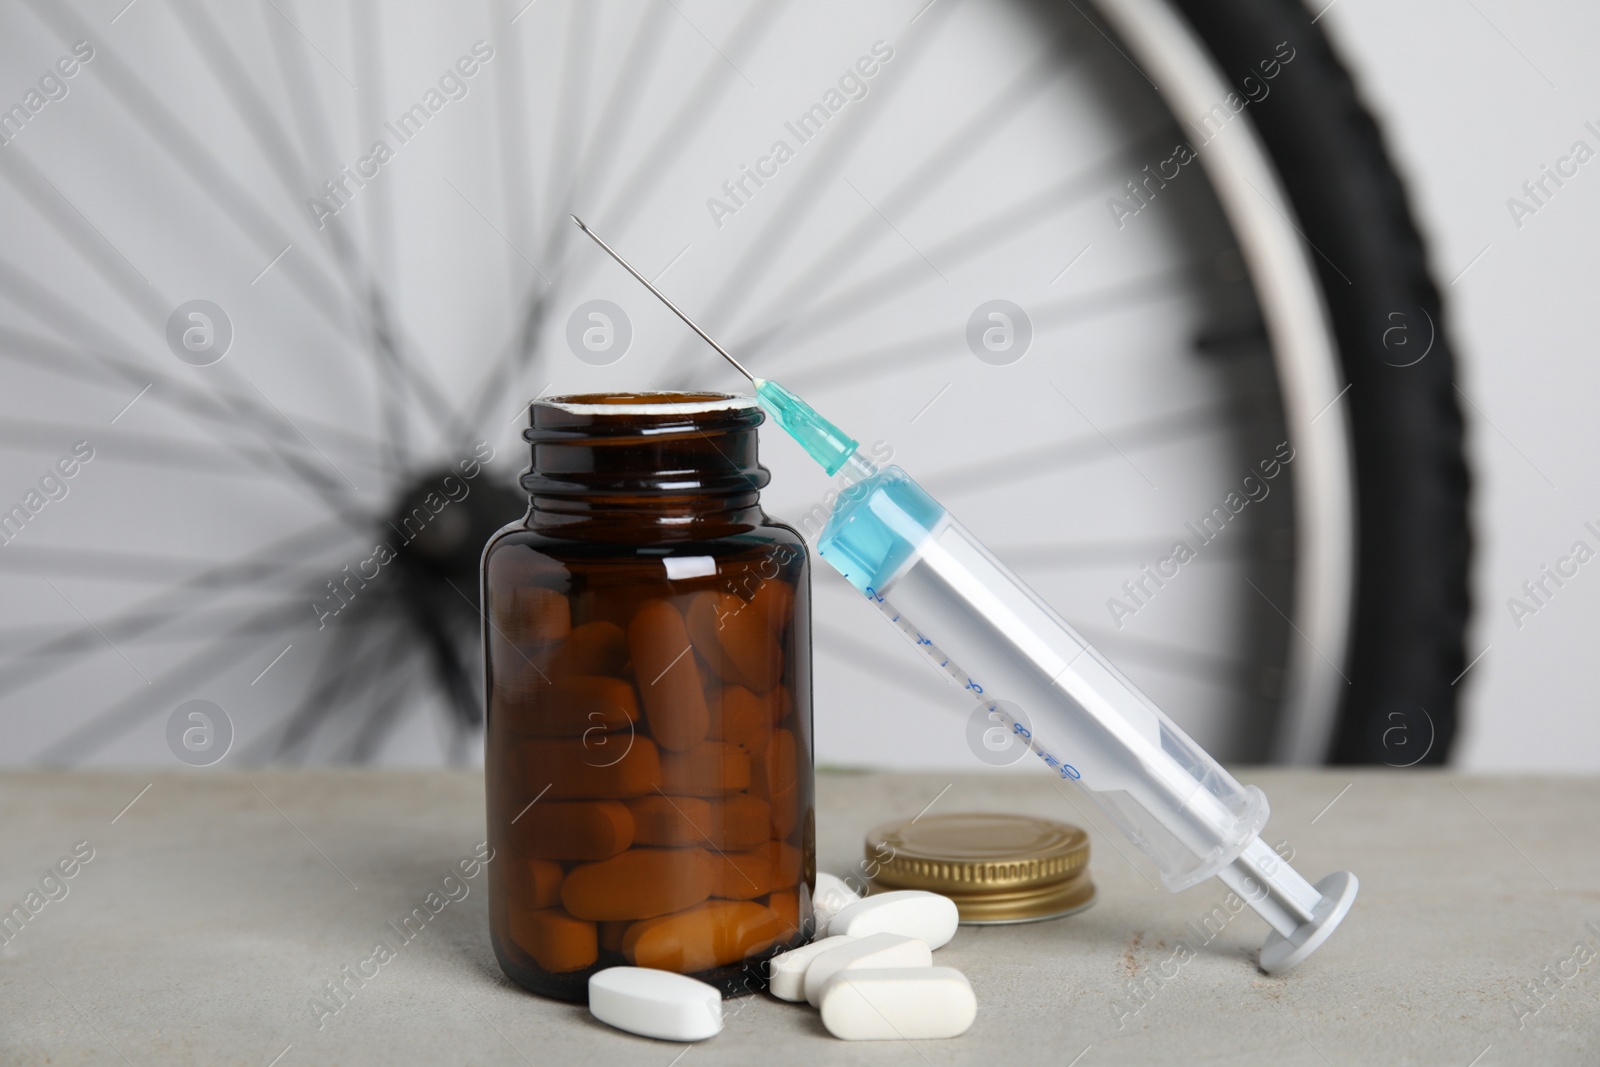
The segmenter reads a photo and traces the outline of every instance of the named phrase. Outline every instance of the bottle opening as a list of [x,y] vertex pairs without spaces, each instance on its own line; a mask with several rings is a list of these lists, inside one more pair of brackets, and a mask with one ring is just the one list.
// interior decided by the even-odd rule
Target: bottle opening
[[534,402],[534,406],[543,405],[571,415],[603,416],[658,415],[687,415],[758,408],[756,397],[709,392],[641,391],[637,392],[602,394],[578,394],[545,398]]
[[757,507],[758,493],[770,480],[770,473],[759,464],[757,428],[766,418],[754,397],[715,392],[639,391],[555,396],[532,401],[526,439],[531,446],[531,466],[520,482],[530,495],[535,514],[559,522],[648,513],[680,522],[700,516],[748,512]]

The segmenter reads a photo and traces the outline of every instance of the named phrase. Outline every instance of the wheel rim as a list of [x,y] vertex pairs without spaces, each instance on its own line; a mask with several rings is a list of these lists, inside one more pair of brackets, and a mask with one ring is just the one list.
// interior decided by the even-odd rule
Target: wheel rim
[[[1293,605],[1285,610],[1301,641],[1293,645],[1288,664],[1283,719],[1273,747],[1279,761],[1301,764],[1322,763],[1329,749],[1346,678],[1343,672],[1353,593],[1355,516],[1347,410],[1336,402],[1343,393],[1337,347],[1305,242],[1293,222],[1294,210],[1279,185],[1266,152],[1244,113],[1199,156],[1240,239],[1273,344],[1272,349],[1284,395],[1287,428],[1304,465],[1295,484],[1298,571]],[[1233,92],[1180,16],[1161,0],[1095,0],[1136,58],[1150,67],[1178,115],[1203,115]]]

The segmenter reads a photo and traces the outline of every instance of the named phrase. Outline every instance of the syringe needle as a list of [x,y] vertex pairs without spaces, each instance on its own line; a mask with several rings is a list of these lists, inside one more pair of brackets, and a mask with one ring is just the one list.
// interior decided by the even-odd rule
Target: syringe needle
[[698,335],[710,345],[737,370],[753,384],[758,384],[756,378],[733,356],[680,309],[625,259],[574,214],[569,214],[575,224],[617,262],[641,283]]
[[[858,442],[841,431],[797,396],[774,380],[757,378],[573,213],[572,218],[576,225],[752,383],[761,407],[832,476],[857,452]],[[857,469],[871,474],[870,465],[858,458]]]

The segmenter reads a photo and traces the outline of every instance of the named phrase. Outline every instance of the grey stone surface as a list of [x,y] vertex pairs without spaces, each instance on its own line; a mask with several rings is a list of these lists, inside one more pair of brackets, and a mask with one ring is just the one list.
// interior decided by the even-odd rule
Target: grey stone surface
[[[872,824],[923,810],[1013,810],[1063,818],[1089,827],[1100,900],[1084,914],[1043,924],[963,929],[936,961],[966,970],[980,999],[979,1020],[965,1037],[945,1042],[843,1044],[827,1037],[813,1011],[760,996],[729,1002],[725,1033],[693,1048],[631,1037],[592,1021],[583,1008],[530,996],[503,978],[488,947],[482,874],[320,1026],[310,1001],[393,932],[385,924],[412,911],[483,838],[482,778],[469,773],[199,771],[175,774],[28,773],[0,776],[0,908],[22,904],[52,867],[85,841],[94,854],[0,949],[0,1063],[59,1064],[342,1064],[782,1064],[1125,1063],[1148,1064],[1592,1064],[1600,1062],[1600,959],[1573,950],[1600,952],[1600,779],[1472,778],[1434,773],[1245,772],[1273,801],[1267,839],[1288,842],[1308,878],[1346,867],[1361,877],[1362,893],[1345,925],[1311,961],[1285,977],[1266,977],[1253,964],[1267,927],[1247,910],[1206,941],[1195,931],[1227,894],[1216,881],[1173,896],[1152,883],[1148,865],[1045,774],[973,776],[827,773],[818,777],[820,866],[843,874],[859,859],[862,836]],[[1182,941],[1195,950],[1192,961],[1167,964]]]

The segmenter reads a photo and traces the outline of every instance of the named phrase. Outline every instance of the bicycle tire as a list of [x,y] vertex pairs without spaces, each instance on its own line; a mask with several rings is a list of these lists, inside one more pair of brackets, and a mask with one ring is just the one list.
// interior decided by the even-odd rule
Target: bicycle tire
[[[1328,757],[1332,764],[1444,764],[1458,730],[1460,681],[1465,668],[1464,634],[1470,608],[1468,572],[1472,543],[1467,513],[1471,484],[1463,453],[1463,423],[1455,395],[1455,361],[1444,328],[1440,293],[1428,271],[1425,248],[1380,130],[1328,39],[1299,0],[1173,0],[1229,79],[1238,84],[1284,41],[1296,52],[1291,76],[1274,80],[1270,93],[1249,107],[1249,116],[1281,179],[1315,259],[1347,382],[1357,506],[1357,573],[1346,666],[1347,686]],[[1394,330],[1420,329],[1426,323],[1429,343],[1416,361],[1398,347],[1419,342]]]

